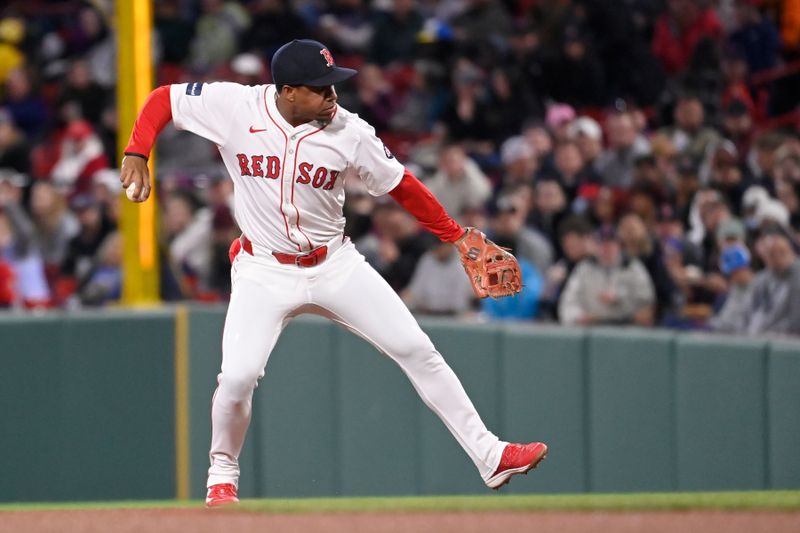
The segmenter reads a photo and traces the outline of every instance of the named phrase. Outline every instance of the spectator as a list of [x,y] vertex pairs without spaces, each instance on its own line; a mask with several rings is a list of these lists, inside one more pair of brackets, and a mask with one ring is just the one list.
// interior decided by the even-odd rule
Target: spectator
[[508,11],[504,4],[488,0],[468,0],[464,10],[453,19],[452,24],[456,40],[463,44],[483,47],[487,47],[508,35],[511,30],[511,22]]
[[625,187],[630,185],[633,180],[633,171],[636,158],[650,152],[649,142],[638,134],[631,112],[617,112],[610,114],[606,121],[606,127],[608,134],[608,149],[598,158],[598,169],[605,184],[616,187],[620,186]]
[[21,131],[17,129],[10,114],[6,111],[0,108],[0,171],[12,171],[17,173],[26,174],[30,173],[30,149],[25,137]]
[[564,255],[546,270],[543,289],[540,298],[541,315],[554,320],[558,321],[558,306],[566,280],[570,277],[576,265],[593,254],[591,237],[592,227],[585,219],[577,217],[571,217],[563,220],[559,226],[559,244]]
[[577,195],[578,189],[586,183],[598,184],[602,181],[598,174],[591,169],[587,167],[577,143],[569,141],[564,141],[556,146],[554,154],[554,160],[556,173],[555,175],[562,187],[566,196],[567,203],[571,204]]
[[103,212],[93,197],[85,192],[74,196],[70,201],[70,207],[76,214],[79,224],[79,232],[69,241],[65,258],[62,264],[61,273],[62,277],[74,287],[79,288],[87,281],[94,266],[95,258],[100,247],[108,235],[115,230],[115,226]]
[[779,200],[786,208],[789,214],[789,223],[791,227],[795,232],[800,231],[800,181],[779,180],[777,183],[777,196]]
[[754,272],[751,268],[750,254],[747,248],[741,244],[730,244],[723,249],[720,258],[720,271],[731,281],[723,304],[717,312],[709,321],[709,327],[715,331],[731,333],[745,333],[747,326],[747,318],[751,304]]
[[416,44],[416,36],[422,28],[423,20],[421,15],[415,6],[413,0],[395,0],[392,4],[391,10],[379,13],[375,20],[369,60],[383,67],[395,62],[402,63],[410,63],[414,57],[414,52]]
[[164,235],[168,250],[169,261],[173,272],[178,273],[184,293],[188,296],[194,295],[208,287],[211,247],[209,237],[211,233],[213,213],[206,207],[190,192],[178,190],[170,193],[164,200],[163,223]]
[[584,172],[596,172],[598,160],[603,150],[603,144],[602,131],[599,124],[592,117],[582,116],[571,122],[568,128],[567,132],[569,140],[574,141],[577,145],[584,162]]
[[232,75],[231,81],[244,85],[257,85],[266,82],[266,68],[261,58],[255,54],[247,52],[236,55],[230,62],[230,68]]
[[50,182],[44,181],[38,181],[31,187],[30,207],[32,218],[36,233],[36,242],[43,255],[43,259],[49,272],[57,273],[66,256],[69,243],[78,233],[80,228],[77,218],[67,208],[65,196]]
[[650,234],[641,217],[635,214],[627,214],[620,220],[618,233],[621,246],[624,253],[628,258],[636,258],[644,265],[653,284],[656,299],[655,318],[657,319],[675,311],[677,303],[676,298],[677,294],[676,287],[665,262],[664,255],[659,242]]
[[800,334],[800,263],[789,239],[783,232],[773,232],[761,237],[761,245],[764,252],[762,259],[767,267],[753,279],[752,297],[746,319],[748,334],[763,334],[767,333],[784,334]]
[[603,66],[594,52],[595,48],[588,38],[573,27],[569,27],[565,31],[564,39],[557,56],[547,66],[546,75],[548,82],[550,95],[555,99],[577,108],[602,105],[606,102],[605,85],[605,74]]
[[223,0],[202,0],[202,13],[195,26],[195,35],[190,46],[190,60],[192,68],[199,72],[208,72],[221,65],[225,64],[237,53],[238,41],[251,24],[251,17],[238,2]]
[[358,100],[352,107],[352,111],[357,113],[379,131],[383,131],[388,128],[389,122],[398,105],[398,99],[380,68],[372,64],[367,64],[361,67],[356,83]]
[[726,140],[719,144],[712,152],[708,179],[709,185],[722,193],[724,200],[731,208],[734,213],[741,213],[743,194],[750,184],[743,174],[742,169],[737,162],[738,154],[735,145],[730,141]]
[[800,146],[791,147],[788,143],[777,150],[775,154],[775,163],[773,170],[776,182],[784,181],[789,182],[800,183]]
[[521,117],[540,117],[544,115],[544,100],[546,86],[545,69],[547,55],[541,42],[539,32],[529,24],[522,23],[516,26],[509,39],[509,48],[503,67],[507,74],[514,96],[514,101],[519,105],[519,113]]
[[583,260],[575,269],[567,281],[559,306],[559,315],[561,323],[567,325],[586,325],[607,324],[648,326],[653,324],[655,297],[653,284],[645,268],[638,259],[624,257],[612,228],[605,227],[599,230],[596,257]]
[[538,304],[543,284],[541,273],[552,263],[552,253],[548,242],[534,231],[524,226],[525,212],[519,207],[520,198],[510,197],[500,197],[497,202],[497,214],[491,225],[490,238],[498,245],[509,249],[516,257],[520,266],[523,290],[512,298],[494,299],[485,299],[481,301],[481,309],[484,315],[494,320],[522,320],[535,318],[538,313]]
[[712,9],[700,3],[696,3],[691,0],[668,0],[668,11],[661,15],[655,22],[652,45],[654,55],[659,59],[667,73],[673,75],[684,71],[689,65],[695,50],[702,41],[708,39],[715,40],[720,37],[722,30],[721,23]]
[[0,309],[6,309],[12,307],[16,299],[16,295],[14,290],[15,282],[15,274],[11,265],[6,261],[0,258]]
[[76,193],[84,193],[91,190],[95,173],[108,167],[109,165],[105,155],[102,143],[89,123],[83,120],[72,120],[67,127],[60,148],[60,156],[52,170],[53,181],[59,186]]
[[779,35],[775,24],[767,17],[761,13],[759,6],[762,2],[758,0],[735,0],[736,8],[737,27],[731,34],[728,39],[731,46],[743,53],[746,58],[750,73],[756,73],[774,67],[777,63],[779,48]]
[[748,169],[753,177],[755,183],[765,188],[770,194],[774,194],[775,190],[775,156],[777,151],[782,145],[785,139],[783,135],[777,132],[768,131],[758,135],[755,139],[750,152],[747,158]]
[[723,87],[721,92],[720,101],[724,109],[730,106],[734,101],[738,101],[742,103],[750,114],[755,113],[756,107],[748,83],[748,65],[746,60],[740,51],[732,47],[728,47],[721,59],[721,71],[723,78]]
[[368,192],[363,182],[359,180],[347,180],[345,183],[345,203],[343,207],[343,213],[345,217],[345,229],[344,234],[348,236],[355,242],[368,234],[371,228],[371,215],[375,206],[375,199]]
[[719,134],[712,128],[705,126],[705,113],[702,101],[695,93],[685,93],[679,97],[675,105],[673,115],[674,125],[663,129],[661,133],[670,139],[680,155],[689,156],[694,162],[701,163],[706,154],[708,148],[720,140]]
[[323,42],[330,42],[333,50],[338,52],[363,54],[367,51],[373,36],[373,27],[370,23],[369,16],[369,11],[363,0],[334,0],[319,20],[320,38]]
[[433,61],[419,60],[414,62],[410,85],[398,104],[397,112],[390,118],[390,126],[393,130],[415,136],[421,136],[429,133],[437,117],[439,101],[442,100],[442,92],[437,86],[437,79],[444,76],[444,69]]
[[471,308],[474,295],[470,282],[464,274],[464,270],[455,248],[449,243],[439,243],[422,255],[419,261],[409,284],[402,294],[404,300],[412,311],[423,314],[436,315],[447,315],[458,316],[467,313]]
[[524,208],[525,201],[523,197],[516,195],[508,195],[497,199],[496,206],[496,215],[491,224],[491,230],[489,234],[493,240],[501,246],[506,246],[517,251],[517,258],[525,259],[539,272],[544,272],[553,262],[553,249],[548,239],[535,229],[528,227],[524,224],[526,212]]
[[66,81],[62,89],[58,104],[59,108],[67,104],[75,104],[79,116],[94,125],[99,125],[102,113],[110,101],[110,91],[93,80],[89,64],[84,59],[75,59],[70,66]]
[[504,172],[502,180],[502,188],[506,190],[512,189],[520,185],[524,185],[531,184],[535,173],[538,167],[538,160],[533,146],[522,136],[515,136],[506,140],[501,149],[501,160]]
[[86,306],[99,306],[120,299],[122,290],[122,237],[117,231],[108,235],[98,249],[96,259],[86,281],[81,287],[78,295],[81,303]]
[[700,188],[699,170],[699,166],[688,158],[681,158],[678,162],[676,170],[676,178],[673,201],[676,215],[685,226],[690,226],[690,218],[691,206],[695,195]]
[[401,292],[410,282],[419,260],[432,244],[432,237],[429,233],[421,231],[413,217],[393,201],[377,204],[373,212],[373,225],[376,234],[362,238],[356,245],[376,269],[396,291]]
[[451,144],[443,150],[440,159],[439,169],[433,177],[425,184],[447,211],[451,213],[459,213],[466,207],[484,204],[491,197],[491,183],[487,177],[473,160],[467,156],[462,146],[457,144]]
[[22,130],[28,139],[37,139],[42,132],[47,118],[47,112],[43,100],[34,93],[30,76],[22,67],[9,71],[5,81],[4,99],[0,101],[0,107],[4,107],[11,115],[17,127]]
[[42,259],[34,247],[30,245],[32,238],[30,232],[30,226],[20,224],[19,213],[15,214],[10,211],[10,204],[0,205],[0,289],[5,306],[9,305],[9,297],[27,307],[37,307],[49,305],[50,292],[46,281]]
[[560,258],[562,254],[557,242],[557,232],[560,222],[569,212],[566,194],[557,180],[541,178],[537,182],[535,188],[534,209],[527,215],[527,225],[536,230],[547,239],[550,243],[554,243],[556,258]]
[[544,176],[555,169],[553,153],[554,144],[553,137],[545,126],[536,122],[527,123],[523,129],[522,136],[533,148],[539,160],[539,173]]
[[568,130],[569,126],[576,116],[576,112],[572,106],[562,103],[554,103],[548,107],[545,120],[547,126],[554,140],[556,145],[560,144],[568,139]]
[[754,131],[754,124],[751,112],[746,103],[738,99],[734,99],[723,109],[722,123],[722,127],[721,131],[724,136],[732,141],[739,155],[737,163],[743,164],[751,144]]
[[172,65],[179,65],[187,59],[194,33],[194,27],[191,21],[181,13],[180,0],[162,0],[154,4],[154,26],[158,36],[158,43],[161,53],[161,60],[165,63]]
[[625,202],[626,198],[623,190],[619,189],[614,189],[607,186],[602,186],[598,188],[593,188],[586,192],[586,200],[590,201],[587,215],[594,225],[598,227],[603,226],[615,226],[621,211],[621,207]]
[[[308,38],[309,31],[304,20],[293,9],[292,2],[285,0],[255,0],[249,4],[251,20],[247,21],[246,17],[237,12],[237,22],[233,29],[236,33],[245,29],[247,30],[242,37],[242,48],[259,56],[270,57],[282,45],[294,39]],[[230,17],[230,10],[225,18]]]
[[488,117],[490,110],[486,98],[483,74],[471,61],[461,58],[453,69],[453,100],[445,110],[441,119],[449,138],[454,141],[464,143],[466,150],[470,153],[488,155],[493,149],[492,141],[495,136],[489,124]]
[[231,281],[230,270],[231,266],[228,254],[231,242],[242,234],[233,217],[231,209],[225,204],[218,204],[213,208],[212,229],[212,237],[211,256],[209,270],[208,293],[203,295],[205,299],[213,300],[228,296],[231,292]]

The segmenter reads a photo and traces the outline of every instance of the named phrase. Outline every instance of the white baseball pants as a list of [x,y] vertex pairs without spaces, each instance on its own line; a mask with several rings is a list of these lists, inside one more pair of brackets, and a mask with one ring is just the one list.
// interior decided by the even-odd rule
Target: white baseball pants
[[212,434],[208,486],[220,483],[238,484],[240,471],[238,461],[250,420],[253,391],[264,374],[268,358],[281,332],[292,317],[308,312],[327,316],[367,340],[401,367],[426,405],[439,417],[473,461],[483,479],[488,479],[497,468],[505,444],[486,428],[458,379],[396,293],[364,259],[348,239],[320,265],[308,268],[280,264],[271,255],[240,252],[232,267],[233,288],[223,334],[223,359],[212,407]]

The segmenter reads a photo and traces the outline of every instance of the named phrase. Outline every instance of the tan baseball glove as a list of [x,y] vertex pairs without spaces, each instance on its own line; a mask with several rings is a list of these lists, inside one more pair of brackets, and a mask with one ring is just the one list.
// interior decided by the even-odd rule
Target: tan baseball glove
[[513,295],[521,291],[522,285],[520,267],[515,257],[505,249],[500,247],[490,240],[480,231],[474,228],[466,228],[466,234],[455,243],[460,255],[461,262],[470,280],[474,293],[480,298],[490,297],[495,298]]

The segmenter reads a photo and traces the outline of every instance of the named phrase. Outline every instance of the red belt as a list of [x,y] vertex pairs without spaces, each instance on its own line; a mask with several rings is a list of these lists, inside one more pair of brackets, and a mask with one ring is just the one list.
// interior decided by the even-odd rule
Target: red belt
[[[280,264],[290,264],[301,267],[312,267],[322,263],[327,258],[328,247],[324,245],[309,252],[301,254],[292,254],[276,252],[273,251],[272,254]],[[242,235],[242,249],[251,255],[254,255],[253,251],[252,242],[246,237]]]

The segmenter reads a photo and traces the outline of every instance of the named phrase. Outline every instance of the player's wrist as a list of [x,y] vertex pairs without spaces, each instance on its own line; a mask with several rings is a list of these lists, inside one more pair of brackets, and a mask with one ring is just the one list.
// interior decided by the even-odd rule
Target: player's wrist
[[469,227],[465,227],[467,228],[461,228],[462,232],[460,236],[454,241],[453,240],[453,244],[457,246],[461,244],[466,238],[471,228]]
[[137,157],[143,159],[147,162],[150,158],[148,156],[144,154],[139,152],[126,150],[123,155],[128,156]]

